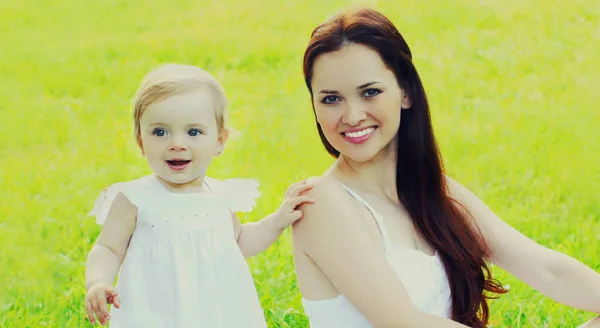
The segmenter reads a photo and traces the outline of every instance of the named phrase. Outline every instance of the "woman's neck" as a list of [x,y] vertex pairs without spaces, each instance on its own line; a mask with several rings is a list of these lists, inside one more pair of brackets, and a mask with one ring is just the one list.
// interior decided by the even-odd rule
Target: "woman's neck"
[[396,202],[398,201],[396,182],[396,166],[397,157],[394,151],[383,151],[373,159],[369,161],[360,163],[342,155],[341,154],[335,163],[330,169],[328,173],[348,184],[351,188],[375,195],[384,195],[388,198]]

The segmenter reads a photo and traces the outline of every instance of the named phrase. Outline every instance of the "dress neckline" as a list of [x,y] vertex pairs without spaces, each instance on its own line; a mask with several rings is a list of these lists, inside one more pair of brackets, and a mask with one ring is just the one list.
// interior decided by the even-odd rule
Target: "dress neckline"
[[182,196],[189,195],[199,196],[204,195],[214,195],[214,193],[212,189],[208,183],[207,182],[207,177],[204,178],[203,184],[208,188],[210,192],[201,192],[197,191],[191,192],[176,192],[172,190],[169,189],[166,185],[162,183],[158,177],[154,174],[151,174],[145,177],[149,179],[150,180],[160,188],[167,193],[171,195],[184,195]]

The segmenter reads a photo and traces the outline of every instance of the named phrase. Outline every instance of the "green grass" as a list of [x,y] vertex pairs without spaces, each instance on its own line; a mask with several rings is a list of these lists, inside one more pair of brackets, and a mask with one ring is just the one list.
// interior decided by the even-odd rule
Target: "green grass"
[[[87,252],[100,229],[86,214],[103,188],[111,183],[140,176],[149,172],[131,137],[131,99],[143,74],[163,62],[193,63],[209,70],[223,82],[231,101],[231,124],[240,133],[210,170],[213,176],[221,178],[236,176],[260,179],[263,195],[255,212],[241,217],[245,221],[256,220],[275,209],[289,183],[321,172],[332,163],[319,142],[301,72],[301,56],[313,26],[341,8],[363,4],[382,10],[395,22],[413,49],[415,60],[431,100],[435,127],[449,174],[472,189],[504,219],[541,244],[564,252],[598,270],[600,205],[598,197],[600,151],[599,111],[600,57],[594,53],[600,40],[600,2],[579,0],[515,1],[468,0],[374,1],[171,1],[31,1],[0,1],[0,137],[3,141],[0,156],[0,327],[87,327],[84,315],[84,269]],[[295,281],[288,232],[270,250],[249,260],[270,327],[307,327]],[[502,281],[512,286],[511,293],[492,304],[492,317],[495,327],[574,327],[592,316],[549,300],[500,270],[495,270]]]

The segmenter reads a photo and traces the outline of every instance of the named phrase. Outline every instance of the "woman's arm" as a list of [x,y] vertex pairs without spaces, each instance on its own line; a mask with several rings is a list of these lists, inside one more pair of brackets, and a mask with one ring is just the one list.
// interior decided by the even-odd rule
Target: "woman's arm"
[[382,254],[382,245],[373,242],[369,234],[365,233],[360,210],[347,193],[337,182],[329,178],[315,178],[310,180],[314,188],[304,193],[314,199],[316,203],[304,205],[300,208],[304,213],[303,219],[293,225],[293,242],[295,247],[313,260],[325,274],[338,291],[346,297],[367,319],[375,328],[392,327],[446,327],[451,328],[467,327],[448,319],[423,313],[417,310],[410,299],[402,283]]
[[477,196],[454,180],[447,178],[451,195],[465,206],[473,216],[491,252],[491,261],[546,296],[556,301],[577,309],[593,312],[600,313],[600,274],[578,261],[562,253],[548,249],[528,238],[502,220],[485,205]]

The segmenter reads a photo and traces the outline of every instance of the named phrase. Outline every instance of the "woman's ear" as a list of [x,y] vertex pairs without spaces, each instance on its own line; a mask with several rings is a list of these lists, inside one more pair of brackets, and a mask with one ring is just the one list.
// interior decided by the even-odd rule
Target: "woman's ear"
[[408,95],[404,94],[403,99],[401,104],[401,108],[404,109],[409,109],[412,105],[410,98]]

